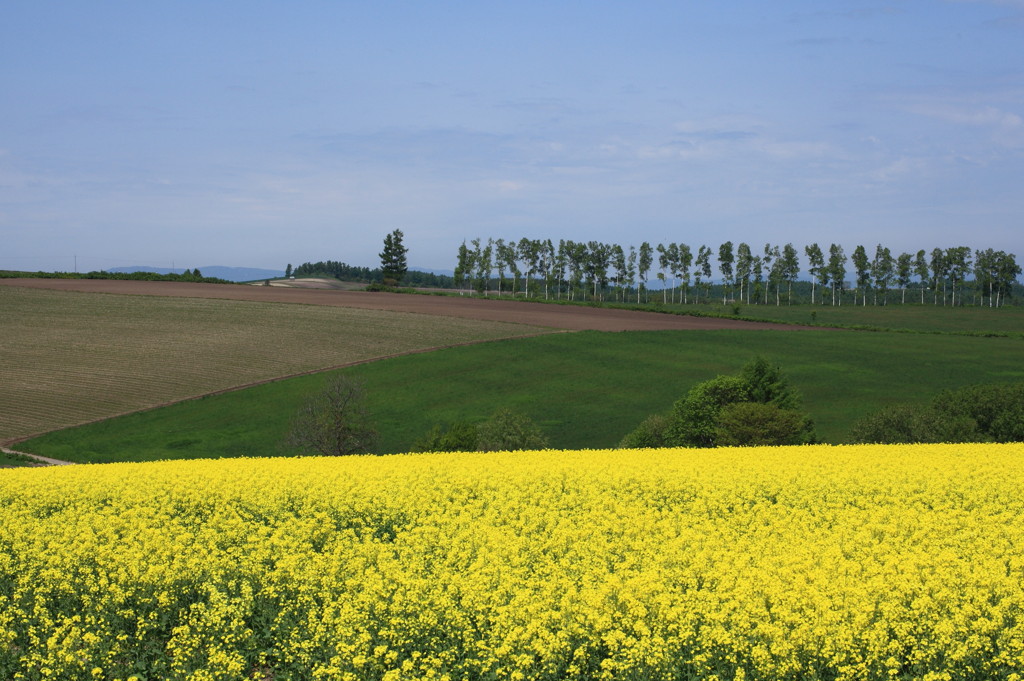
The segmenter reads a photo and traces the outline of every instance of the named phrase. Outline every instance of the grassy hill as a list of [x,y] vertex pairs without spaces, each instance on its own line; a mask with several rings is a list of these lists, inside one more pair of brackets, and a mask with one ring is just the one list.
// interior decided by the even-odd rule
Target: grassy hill
[[[975,383],[1024,380],[1024,312],[1013,308],[950,308],[910,305],[882,307],[743,306],[741,315],[801,322],[813,310],[819,323],[889,326],[918,332],[823,331],[819,332],[709,331],[558,334],[391,359],[343,370],[367,380],[371,409],[381,432],[380,452],[407,451],[433,424],[483,420],[501,406],[512,406],[539,422],[556,448],[611,447],[649,413],[667,410],[691,385],[720,373],[733,373],[758,353],[781,365],[803,396],[825,442],[843,442],[854,420],[888,403],[928,400],[936,391]],[[5,382],[0,394],[0,440],[73,425],[259,381],[435,346],[523,335],[541,330],[527,326],[314,306],[198,299],[68,293],[1,287],[0,321],[5,329],[0,367]],[[324,376],[312,375],[196,400],[52,434],[20,445],[21,449],[58,458],[87,461],[282,454],[279,444],[298,405],[323,384]],[[723,306],[699,305],[699,312],[732,312]]]
[[[853,421],[883,405],[906,401],[926,402],[936,391],[975,383],[1024,381],[1024,346],[1020,339],[921,334],[849,332],[710,331],[613,333],[585,332],[511,340],[390,359],[342,370],[366,380],[371,410],[381,433],[380,452],[406,452],[433,424],[483,420],[502,405],[525,412],[540,424],[555,448],[589,448],[613,446],[646,415],[666,409],[695,383],[722,373],[733,373],[758,353],[781,366],[802,395],[824,441],[843,443]],[[23,450],[58,458],[86,461],[106,461],[229,456],[270,456],[287,453],[278,446],[298,405],[323,385],[323,375],[311,375],[184,403],[44,436],[19,445]]]
[[719,302],[695,305],[658,305],[652,298],[652,309],[685,314],[712,315],[725,317],[738,316],[754,320],[775,321],[797,324],[842,327],[856,327],[932,333],[949,333],[1024,336],[1024,306],[1009,306],[998,308],[971,306],[955,307],[929,304],[853,305],[845,304],[841,306],[819,305],[723,305]]

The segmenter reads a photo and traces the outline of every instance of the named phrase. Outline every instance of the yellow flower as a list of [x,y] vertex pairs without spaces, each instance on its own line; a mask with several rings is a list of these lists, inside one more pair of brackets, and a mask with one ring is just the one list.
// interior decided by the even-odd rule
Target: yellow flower
[[1021,681],[1024,647],[1024,498],[1024,445],[955,445],[741,448],[716,450],[578,451],[168,462],[0,471],[0,666],[14,678],[135,678],[134,659],[165,675],[222,680],[275,675],[347,680],[493,677],[498,679],[803,678],[825,673],[843,681],[887,679],[909,670],[926,681],[971,677]]

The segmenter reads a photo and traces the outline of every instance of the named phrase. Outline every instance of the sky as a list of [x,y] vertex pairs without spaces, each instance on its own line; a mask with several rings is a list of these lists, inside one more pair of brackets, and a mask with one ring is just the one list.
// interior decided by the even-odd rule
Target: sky
[[411,267],[451,270],[461,242],[475,238],[596,240],[624,245],[678,242],[696,246],[738,242],[806,245],[887,246],[894,254],[962,245],[1024,253],[1024,0],[846,2],[454,1],[349,2],[5,0],[0,6],[0,269],[82,271],[137,265],[184,268],[217,265],[274,268],[324,259],[377,267],[385,234],[401,228]]

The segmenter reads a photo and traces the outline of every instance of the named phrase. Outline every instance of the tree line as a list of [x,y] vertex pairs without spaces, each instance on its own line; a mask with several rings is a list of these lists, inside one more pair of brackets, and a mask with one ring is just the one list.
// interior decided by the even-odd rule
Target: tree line
[[[793,304],[793,288],[802,269],[800,252],[793,244],[765,244],[762,250],[728,240],[717,248],[676,243],[652,245],[645,241],[638,247],[590,241],[523,239],[513,240],[477,238],[459,245],[453,286],[487,295],[491,293],[573,300],[634,300],[638,303],[651,300],[648,284],[656,261],[655,279],[660,282],[662,303],[711,302],[713,290],[723,303]],[[872,254],[861,244],[848,257],[842,245],[832,243],[826,249],[815,243],[803,247],[807,271],[811,276],[811,303],[842,305],[844,300],[859,305],[892,303],[897,292],[901,303],[906,303],[908,291],[920,303],[963,305],[967,280],[973,276],[972,287],[976,303],[998,308],[1009,298],[1022,271],[1013,254],[994,249],[976,250],[963,246],[896,254],[879,243]],[[720,283],[713,284],[716,269]]]
[[170,273],[162,274],[148,271],[126,272],[109,272],[105,270],[93,271],[85,273],[53,272],[38,271],[34,272],[0,271],[0,278],[20,278],[24,277],[50,279],[94,279],[140,281],[179,281],[205,283],[233,284],[234,282],[221,278],[205,276],[196,268],[192,270],[186,269],[181,273]]
[[[290,276],[303,277],[331,276],[344,281],[350,281],[371,284],[381,284],[389,277],[381,267],[373,268],[349,265],[343,262],[333,261],[322,261],[314,263],[304,263],[291,270]],[[457,285],[451,276],[413,270],[408,270],[401,274],[401,283],[408,286],[432,288],[456,289]]]

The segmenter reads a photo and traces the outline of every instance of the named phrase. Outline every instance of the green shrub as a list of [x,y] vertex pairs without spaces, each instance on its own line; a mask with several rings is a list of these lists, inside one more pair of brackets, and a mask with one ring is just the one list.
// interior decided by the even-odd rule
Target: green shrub
[[[625,437],[620,447],[653,447],[664,446],[713,447],[725,444],[787,444],[810,443],[817,440],[810,417],[798,411],[801,397],[789,384],[779,367],[771,365],[764,357],[757,357],[742,368],[738,376],[721,375],[698,384],[674,405],[669,417],[651,416]],[[760,405],[772,408],[741,407],[737,405]]]
[[851,431],[850,441],[854,443],[873,444],[894,444],[960,442],[968,442],[983,439],[974,421],[968,417],[944,415],[930,406],[895,405],[866,416],[855,423]]
[[764,357],[758,356],[741,369],[740,377],[746,384],[750,401],[765,404],[771,404],[782,409],[795,409],[799,408],[801,401],[799,394],[789,384],[788,380],[783,375],[780,367],[770,365]]
[[851,428],[850,441],[856,443],[925,443],[948,442],[1013,442],[1024,441],[1024,383],[978,385],[940,392],[927,406],[901,405],[886,408],[862,418]]
[[646,418],[636,429],[625,436],[619,444],[620,448],[634,449],[647,448],[657,448],[669,446],[668,429],[672,421],[666,414],[655,414]]
[[808,417],[794,410],[783,409],[775,405],[755,402],[740,402],[727,405],[720,410],[715,430],[717,446],[767,446],[808,444],[814,441],[813,425]]
[[947,390],[940,393],[932,400],[932,408],[946,418],[970,418],[976,422],[978,431],[999,442],[1020,441],[1024,438],[1024,383],[1016,384],[992,384],[971,386],[955,390]]
[[491,418],[478,426],[477,431],[477,450],[482,451],[507,451],[544,449],[548,447],[548,442],[538,427],[525,415],[506,408],[501,408]]
[[497,411],[486,421],[475,425],[468,422],[457,422],[445,430],[437,424],[421,439],[413,447],[414,451],[423,452],[456,451],[507,451],[545,449],[550,445],[538,427],[525,415],[503,407]]
[[672,414],[672,422],[668,429],[669,442],[674,446],[715,447],[715,433],[717,420],[721,408],[728,404],[749,400],[748,384],[742,379],[734,376],[721,375],[713,379],[699,384],[689,391],[685,397],[675,403]]
[[465,452],[476,451],[478,446],[478,437],[477,426],[467,422],[458,422],[451,425],[446,431],[439,425],[435,425],[421,440],[417,441],[413,447],[413,451],[422,452],[454,452],[461,451]]

